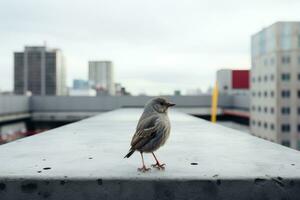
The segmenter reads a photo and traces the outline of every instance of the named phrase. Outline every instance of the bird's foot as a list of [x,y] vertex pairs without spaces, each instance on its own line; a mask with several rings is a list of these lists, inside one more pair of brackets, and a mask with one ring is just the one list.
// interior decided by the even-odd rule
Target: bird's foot
[[161,164],[157,162],[156,164],[150,165],[153,167],[159,170],[165,170],[165,165],[167,164]]
[[151,168],[147,168],[144,164],[142,167],[137,169],[139,171],[144,173],[150,170],[151,170]]

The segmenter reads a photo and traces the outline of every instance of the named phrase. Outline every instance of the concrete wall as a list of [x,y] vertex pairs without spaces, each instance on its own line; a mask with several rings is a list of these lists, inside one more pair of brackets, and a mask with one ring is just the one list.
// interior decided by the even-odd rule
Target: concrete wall
[[25,113],[29,112],[29,97],[25,96],[20,96],[0,95],[0,115],[12,114],[19,113]]
[[[92,97],[78,96],[74,97],[64,96],[34,96],[30,97],[24,96],[0,96],[0,115],[28,112],[101,112],[113,110],[118,108],[143,107],[145,103],[152,97],[146,96],[106,96]],[[190,109],[195,108],[209,108],[211,105],[211,95],[202,95],[200,96],[172,96],[166,97],[176,103],[176,108],[186,108]],[[219,98],[219,108],[236,108],[246,110],[249,108],[249,100],[248,96],[233,96],[221,95]]]
[[250,99],[249,95],[235,95],[237,96],[233,96],[232,103],[233,107],[237,109],[248,110],[249,110],[250,104]]
[[[113,110],[118,108],[137,107],[143,107],[146,101],[153,97],[145,96],[109,96],[89,97],[85,97],[53,96],[33,96],[31,98],[30,107],[32,111],[37,112],[51,112],[55,111],[60,112],[100,112]],[[168,97],[171,101],[175,102],[178,108],[207,107],[211,106],[211,95],[202,95],[200,96],[172,96]],[[219,107],[233,107],[232,104],[233,100],[232,96],[219,96]],[[244,106],[243,98],[239,98],[235,101],[238,102],[240,106]],[[246,102],[245,106],[248,104]]]

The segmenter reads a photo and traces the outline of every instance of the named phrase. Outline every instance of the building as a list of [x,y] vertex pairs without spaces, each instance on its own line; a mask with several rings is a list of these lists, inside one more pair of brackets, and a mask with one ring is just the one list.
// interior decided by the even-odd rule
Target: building
[[130,96],[131,94],[131,93],[127,91],[125,87],[124,87],[119,83],[115,83],[115,95],[118,96]]
[[97,94],[106,95],[115,95],[115,90],[114,77],[113,66],[111,61],[90,61],[89,64],[89,80],[93,87],[97,90]]
[[24,95],[28,94],[37,95],[66,95],[66,79],[65,66],[63,57],[62,52],[58,49],[49,49],[45,46],[26,46],[24,52],[14,52],[14,90],[15,94]]
[[297,149],[300,149],[300,61],[300,22],[278,22],[264,29],[252,36],[251,43],[252,58],[251,79],[251,107],[250,111],[251,121],[251,132],[255,135],[268,140],[279,143],[283,145]]
[[74,79],[73,82],[73,89],[77,90],[78,89],[88,89],[89,87],[89,82],[85,80],[78,79]]
[[249,77],[250,75],[249,70],[236,70],[226,69],[222,69],[217,71],[217,80],[219,91],[220,94],[239,95],[248,95],[249,93]]
[[96,96],[96,90],[90,88],[80,89],[76,89],[70,88],[68,91],[68,96]]

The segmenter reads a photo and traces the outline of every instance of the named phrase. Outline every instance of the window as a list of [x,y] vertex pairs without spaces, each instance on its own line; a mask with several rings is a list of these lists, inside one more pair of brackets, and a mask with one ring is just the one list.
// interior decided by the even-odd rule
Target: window
[[258,95],[260,98],[261,96],[261,92],[259,90]]
[[300,131],[300,124],[298,124],[297,129],[299,133]]
[[281,75],[281,79],[284,81],[289,81],[290,79],[290,74],[286,73],[284,73]]
[[288,124],[282,124],[281,127],[281,131],[284,133],[289,133],[290,131],[290,125]]
[[253,77],[252,80],[253,84],[255,81],[255,77]]
[[271,97],[274,97],[274,91],[271,91],[270,93]]
[[284,140],[280,143],[285,146],[290,147],[290,141]]
[[267,113],[268,111],[267,107],[264,107],[264,112]]
[[289,64],[290,62],[290,57],[288,56],[283,56],[282,59],[282,64]]
[[[288,90],[282,90],[281,94],[282,98],[289,98],[290,96],[290,91]],[[300,94],[298,91],[298,96]]]
[[266,58],[264,61],[264,65],[267,66],[268,64],[268,60]]
[[268,79],[267,75],[264,76],[264,81],[266,82]]
[[255,111],[255,106],[252,106],[252,110]]
[[274,108],[272,106],[270,109],[271,114],[274,114]]
[[256,95],[256,93],[254,92],[252,92],[252,96],[255,97]]
[[268,125],[265,121],[264,126],[264,128],[267,129],[268,127]]
[[298,90],[298,93],[297,91],[298,94],[299,99],[300,97],[300,90]]
[[259,105],[258,107],[258,111],[260,112],[261,111],[261,107]]
[[261,122],[259,120],[258,122],[258,126],[260,127],[261,126]]
[[267,91],[265,91],[264,94],[265,97],[269,96],[267,95]]
[[271,130],[274,130],[275,129],[274,124],[271,124],[270,126]]
[[290,108],[288,107],[282,107],[281,109],[281,113],[284,115],[289,115],[290,113]]
[[274,78],[274,76],[275,75],[271,74],[270,78],[273,82]]
[[255,125],[256,124],[255,120],[252,120],[252,125]]
[[274,65],[275,61],[275,59],[273,58],[270,59],[270,64],[273,65]]
[[300,107],[298,107],[298,113],[300,116]]
[[298,73],[298,80],[300,80],[300,73]]
[[258,77],[258,82],[262,81],[261,80],[261,77],[259,75]]

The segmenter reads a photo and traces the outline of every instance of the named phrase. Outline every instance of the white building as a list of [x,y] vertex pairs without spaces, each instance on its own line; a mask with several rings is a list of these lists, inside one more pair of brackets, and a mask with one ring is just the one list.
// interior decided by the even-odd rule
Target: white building
[[236,70],[226,69],[222,69],[217,71],[217,81],[219,92],[220,94],[237,95],[248,95],[249,93],[249,70]]
[[251,132],[255,135],[274,142],[300,150],[300,61],[300,22],[277,22],[269,27],[265,28],[256,34],[252,36],[251,46],[252,50],[251,88]]
[[110,95],[115,95],[115,91],[114,76],[113,66],[111,61],[90,61],[89,64],[89,80],[92,84],[92,86],[96,89],[98,93]]

